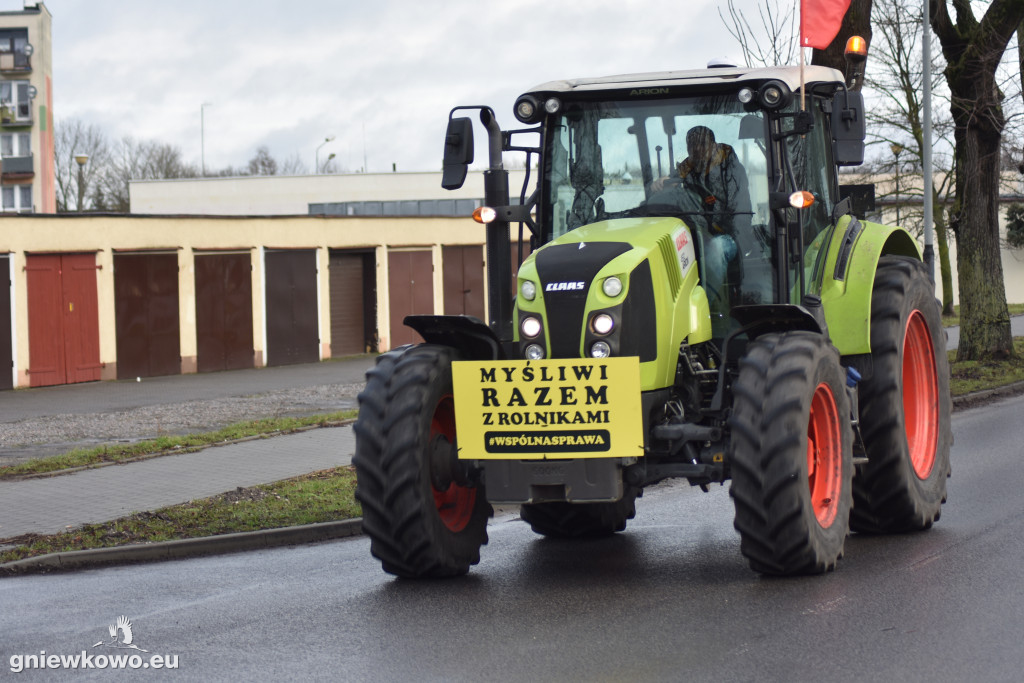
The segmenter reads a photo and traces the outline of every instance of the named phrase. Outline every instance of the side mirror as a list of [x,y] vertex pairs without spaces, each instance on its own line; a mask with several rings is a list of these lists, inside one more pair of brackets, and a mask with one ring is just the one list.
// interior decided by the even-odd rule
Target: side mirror
[[450,119],[446,133],[444,150],[442,188],[449,190],[454,190],[462,187],[466,177],[469,164],[474,160],[474,145],[472,125],[471,119],[464,117]]
[[831,131],[833,139],[835,163],[839,166],[856,166],[863,163],[866,131],[864,102],[862,92],[840,91],[834,95],[832,102]]

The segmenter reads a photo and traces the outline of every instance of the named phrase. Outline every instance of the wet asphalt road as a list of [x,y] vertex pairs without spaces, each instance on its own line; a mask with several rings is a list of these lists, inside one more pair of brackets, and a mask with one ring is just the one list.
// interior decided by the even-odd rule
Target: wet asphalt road
[[[366,538],[237,555],[51,575],[0,578],[0,671],[9,672],[10,655],[39,652],[75,654],[108,637],[107,626],[123,613],[134,621],[136,643],[152,653],[179,655],[179,670],[145,673],[145,677],[173,680],[312,679],[358,681],[712,681],[1019,680],[1024,664],[1024,470],[1021,466],[1024,396],[954,415],[953,476],[942,520],[930,532],[890,537],[851,537],[839,569],[830,575],[783,580],[759,578],[746,568],[732,524],[732,506],[725,487],[705,495],[681,482],[648,490],[628,531],[608,540],[572,543],[540,539],[513,516],[495,520],[481,564],[465,578],[445,581],[398,581],[383,574],[369,553]],[[36,671],[19,676],[31,680],[82,678],[53,671]]]

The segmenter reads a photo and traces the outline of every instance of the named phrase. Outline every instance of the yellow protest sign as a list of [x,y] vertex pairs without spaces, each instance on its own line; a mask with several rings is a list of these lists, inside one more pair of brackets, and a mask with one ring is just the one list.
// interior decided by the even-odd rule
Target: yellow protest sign
[[643,456],[643,444],[639,360],[635,357],[616,358],[489,361],[461,361],[453,364],[454,396],[459,457],[463,459],[551,459]]

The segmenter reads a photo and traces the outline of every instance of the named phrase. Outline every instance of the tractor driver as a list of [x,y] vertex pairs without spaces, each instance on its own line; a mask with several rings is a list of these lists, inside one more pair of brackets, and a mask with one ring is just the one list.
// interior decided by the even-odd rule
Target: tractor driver
[[688,157],[678,164],[678,178],[664,178],[656,180],[651,186],[653,192],[647,203],[680,205],[687,213],[686,221],[692,226],[703,228],[710,237],[705,244],[705,265],[708,293],[722,295],[718,290],[724,282],[728,263],[736,257],[738,250],[734,237],[738,226],[749,225],[751,208],[746,172],[730,145],[716,142],[714,132],[706,126],[695,126],[686,133]]

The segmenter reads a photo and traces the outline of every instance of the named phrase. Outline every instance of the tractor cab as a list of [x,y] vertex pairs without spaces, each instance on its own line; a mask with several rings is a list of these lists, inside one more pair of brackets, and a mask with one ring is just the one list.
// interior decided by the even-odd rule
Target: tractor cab
[[840,73],[820,67],[806,68],[807,96],[801,109],[798,68],[722,69],[556,82],[541,85],[518,99],[515,111],[521,122],[542,124],[542,162],[536,208],[537,242],[544,245],[584,226],[623,218],[676,217],[689,227],[694,241],[701,283],[707,295],[715,338],[723,337],[730,325],[729,310],[739,305],[800,304],[805,294],[820,294],[819,256],[840,195],[835,165],[861,163],[863,149],[841,144],[852,122],[864,129],[860,95],[846,92]]

